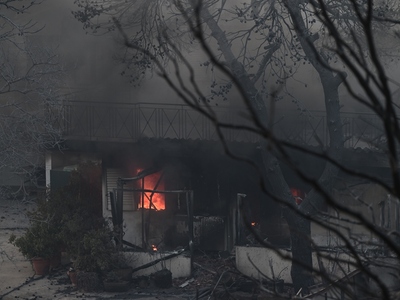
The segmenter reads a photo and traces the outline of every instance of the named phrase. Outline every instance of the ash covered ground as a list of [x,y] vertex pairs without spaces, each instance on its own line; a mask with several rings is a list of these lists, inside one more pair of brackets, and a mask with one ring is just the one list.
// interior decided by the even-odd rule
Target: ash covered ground
[[172,287],[165,289],[156,288],[150,278],[134,278],[128,291],[121,293],[100,292],[92,293],[79,292],[70,282],[67,273],[70,263],[68,257],[63,257],[61,266],[52,270],[49,275],[41,276],[35,275],[30,262],[20,254],[17,248],[8,242],[10,234],[20,235],[29,224],[25,214],[34,207],[35,203],[31,201],[11,200],[0,200],[0,249],[1,253],[0,262],[0,299],[117,299],[245,299],[267,299],[261,295],[255,283],[239,274],[234,268],[234,257],[227,253],[197,253],[194,258],[193,276],[189,278],[183,278],[173,279]]

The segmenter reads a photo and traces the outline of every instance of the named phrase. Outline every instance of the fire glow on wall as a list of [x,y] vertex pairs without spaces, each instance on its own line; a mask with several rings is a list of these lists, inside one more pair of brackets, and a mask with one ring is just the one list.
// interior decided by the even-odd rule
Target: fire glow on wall
[[[151,191],[147,191],[142,193],[141,201],[139,201],[138,208],[141,208],[157,210],[165,210],[165,195],[161,193],[156,193]],[[158,172],[149,175],[143,178],[141,182],[142,186],[141,188],[145,190],[164,190],[165,186],[163,178],[163,172]],[[138,173],[142,170],[138,169],[137,171]]]

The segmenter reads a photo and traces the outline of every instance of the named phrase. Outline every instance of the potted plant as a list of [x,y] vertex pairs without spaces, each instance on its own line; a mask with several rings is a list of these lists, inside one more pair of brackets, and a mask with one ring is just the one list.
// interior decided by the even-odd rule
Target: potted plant
[[71,283],[75,286],[77,286],[77,274],[76,270],[72,267],[71,266],[67,272],[67,274],[70,279]]
[[101,166],[96,163],[86,163],[79,166],[77,170],[71,172],[69,185],[52,191],[43,199],[37,203],[36,209],[27,214],[30,221],[30,226],[22,237],[11,236],[10,242],[17,246],[23,255],[29,259],[36,265],[35,261],[39,258],[47,264],[49,260],[57,264],[60,260],[61,248],[65,250],[75,261],[73,266],[77,273],[82,272],[95,272],[99,274],[105,270],[111,269],[110,264],[111,254],[115,252],[115,247],[112,242],[111,231],[101,214],[101,206],[97,205],[101,202]]
[[74,285],[76,277],[76,284],[79,290],[90,291],[98,288],[102,274],[111,268],[111,257],[115,250],[115,246],[112,241],[112,232],[102,215],[101,206],[102,195],[101,190],[101,165],[89,162],[79,165],[77,169],[71,172],[70,177],[69,184],[59,189],[51,191],[46,202],[42,203],[35,212],[36,218],[43,218],[43,216],[51,216],[52,220],[56,221],[56,225],[62,245],[73,263],[72,268],[67,273]]
[[87,231],[82,237],[81,239],[75,239],[73,244],[72,242],[68,244],[70,253],[73,258],[73,267],[77,273],[77,288],[86,292],[97,291],[101,286],[101,277],[109,271],[112,267],[112,256],[116,249],[112,241],[111,231],[106,225],[104,227]]
[[36,222],[31,222],[31,226],[27,229],[23,235],[18,237],[15,235],[10,236],[9,242],[16,246],[23,255],[32,262],[32,265],[36,275],[46,275],[49,271],[51,258],[52,258],[59,253],[59,239],[55,230],[51,226],[51,224],[44,222],[34,221]]

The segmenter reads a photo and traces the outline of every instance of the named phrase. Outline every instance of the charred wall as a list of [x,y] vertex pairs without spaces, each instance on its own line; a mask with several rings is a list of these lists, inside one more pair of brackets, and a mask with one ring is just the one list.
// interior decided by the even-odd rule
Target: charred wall
[[[155,168],[164,172],[164,189],[169,190],[181,189],[194,191],[194,205],[196,241],[201,247],[222,249],[226,247],[229,230],[232,208],[236,201],[238,193],[246,194],[243,210],[247,220],[254,224],[256,231],[260,233],[261,237],[277,245],[290,246],[288,226],[282,217],[281,207],[264,194],[261,187],[259,173],[252,166],[228,157],[218,142],[189,140],[167,140],[143,139],[135,144],[103,144],[90,142],[87,148],[98,157],[102,157],[103,168],[111,167],[120,169],[124,171],[125,176],[133,176],[135,169]],[[185,201],[178,202],[176,195],[165,195],[166,212],[150,212],[149,240],[152,235],[157,241],[162,237],[165,247],[169,249],[188,243],[186,211]],[[289,152],[291,157],[298,167],[309,176],[317,179],[324,167],[324,161],[300,152]],[[294,173],[288,164],[281,160],[282,169],[289,186],[299,189],[307,193],[311,187]],[[259,152],[254,144],[237,143],[230,145],[235,154],[252,158],[257,165],[261,165]],[[354,164],[363,163],[363,168],[369,168],[371,172],[376,169],[385,169],[375,154],[363,153],[362,161],[351,159],[351,153],[346,153],[346,158]],[[244,232],[242,240],[237,242],[243,244],[249,244],[256,243],[249,232]],[[125,211],[125,216],[137,214],[136,219],[140,219],[140,211]],[[140,233],[141,225],[135,221],[136,231]],[[140,238],[135,241],[140,244]],[[355,151],[352,155],[358,155]],[[368,167],[366,161],[370,162]]]

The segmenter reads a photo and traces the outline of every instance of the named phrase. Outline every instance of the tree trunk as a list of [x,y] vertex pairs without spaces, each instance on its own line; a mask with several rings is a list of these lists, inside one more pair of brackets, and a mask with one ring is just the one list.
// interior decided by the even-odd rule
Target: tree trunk
[[[309,215],[315,214],[317,209],[324,201],[323,196],[317,191],[312,190],[299,208],[302,214],[298,213],[292,209],[286,208],[284,215],[290,229],[292,249],[292,264],[291,275],[296,294],[301,287],[303,293],[307,293],[309,286],[314,284],[312,272],[311,226],[309,220],[303,217],[304,214]],[[304,51],[307,57],[319,74],[324,91],[327,114],[327,124],[330,136],[330,157],[340,162],[343,146],[343,135],[341,126],[338,88],[342,80],[331,71],[320,65],[316,54],[308,43],[304,21],[297,1],[291,1],[293,7],[289,10],[293,19]],[[237,59],[232,51],[230,43],[225,33],[219,26],[217,22],[205,7],[201,12],[205,22],[211,31],[211,35],[215,38],[226,62],[226,66],[230,69],[242,90],[245,102],[255,110],[254,122],[256,126],[268,128],[268,120],[269,116],[267,108],[263,99],[244,67]],[[268,140],[263,140],[261,144],[263,163],[267,182],[271,189],[269,193],[284,206],[297,207],[288,185],[283,175],[277,159],[269,149]],[[329,192],[338,170],[334,165],[327,163],[324,171],[317,182],[325,192]]]
[[304,217],[300,217],[298,214],[285,210],[284,216],[288,223],[290,231],[291,242],[292,258],[291,276],[293,281],[294,293],[296,293],[301,289],[301,294],[309,294],[309,287],[315,283],[312,274],[312,256],[311,233],[310,221]]
[[[301,214],[294,210],[283,205],[283,216],[289,225],[291,242],[292,260],[291,277],[296,294],[301,287],[303,293],[308,293],[308,287],[314,284],[314,281],[312,271],[312,258],[311,235],[311,230],[310,221]],[[278,160],[270,153],[265,150],[264,149],[262,155],[264,168],[267,170],[266,177],[273,195],[285,203],[289,203],[289,207],[296,207],[295,201],[291,193],[288,185],[281,171]]]

